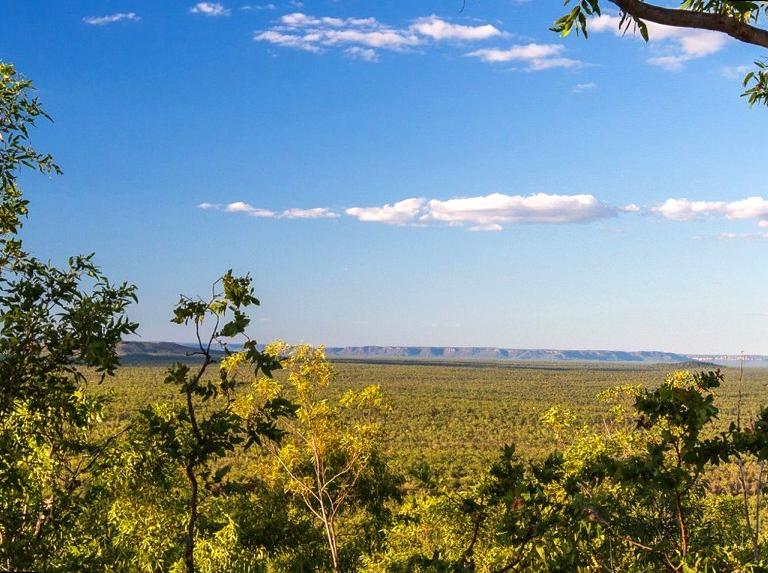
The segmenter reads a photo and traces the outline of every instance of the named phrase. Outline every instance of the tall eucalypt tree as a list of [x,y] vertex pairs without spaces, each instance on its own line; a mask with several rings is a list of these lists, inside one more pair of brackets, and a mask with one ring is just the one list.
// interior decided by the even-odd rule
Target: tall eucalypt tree
[[[739,41],[768,49],[768,29],[761,27],[768,25],[768,1],[726,0],[685,0],[676,8],[658,5],[638,0],[584,0],[566,0],[564,4],[573,6],[569,12],[554,23],[552,30],[566,36],[574,30],[588,38],[589,17],[599,16],[606,3],[611,3],[619,9],[621,17],[620,24],[623,30],[637,29],[647,42],[649,36],[647,22],[674,27],[707,30],[723,33]],[[743,80],[745,90],[743,94],[748,100],[750,105],[757,103],[768,105],[768,61],[755,61],[756,69],[748,73]]]
[[114,438],[95,439],[91,432],[102,411],[104,401],[85,392],[88,381],[85,366],[99,379],[113,375],[119,363],[117,347],[123,337],[136,332],[137,325],[126,317],[127,306],[137,299],[134,285],[111,283],[93,262],[91,255],[71,257],[64,266],[58,267],[26,253],[19,234],[29,206],[19,186],[19,177],[23,172],[50,175],[61,173],[50,154],[35,150],[29,137],[38,120],[49,119],[34,95],[32,84],[18,74],[12,65],[0,62],[0,570],[47,570],[66,567],[61,560],[62,548],[73,542],[72,522],[87,505],[94,489],[90,487]]

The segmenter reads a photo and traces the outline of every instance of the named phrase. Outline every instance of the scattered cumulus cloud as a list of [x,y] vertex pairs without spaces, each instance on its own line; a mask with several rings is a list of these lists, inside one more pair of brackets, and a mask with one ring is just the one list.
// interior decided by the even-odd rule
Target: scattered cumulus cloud
[[745,65],[737,65],[735,66],[725,66],[721,68],[720,72],[722,76],[731,79],[743,79],[746,74],[753,69],[753,66]]
[[240,201],[226,204],[223,209],[225,212],[232,213],[243,213],[253,217],[266,218],[274,218],[277,214],[272,211],[260,208],[257,208],[247,203]]
[[541,193],[525,196],[496,193],[483,196],[442,200],[432,199],[428,204],[427,220],[461,224],[469,223],[482,226],[506,223],[569,223],[586,222],[598,219],[615,216],[617,212],[615,208],[601,202],[591,195],[561,195]]
[[[656,214],[673,221],[688,222],[706,219],[745,220],[756,220],[762,230],[751,232],[724,232],[708,236],[696,235],[693,239],[740,240],[768,240],[768,199],[756,196],[734,201],[705,201],[671,198],[657,205],[642,207],[633,203],[617,206],[601,201],[591,194],[576,194],[572,195],[540,193],[525,196],[494,193],[486,195],[440,199],[413,197],[382,205],[349,207],[341,211],[325,207],[303,208],[291,208],[278,211],[258,207],[243,201],[224,203],[201,202],[197,207],[202,210],[244,215],[259,219],[286,220],[336,220],[344,216],[366,223],[376,223],[400,227],[458,227],[470,232],[499,232],[509,225],[532,224],[584,224],[613,219],[620,215],[641,213]],[[605,228],[611,232],[625,233],[624,228]]]
[[258,207],[243,201],[220,203],[203,202],[197,205],[199,209],[246,215],[254,218],[307,220],[337,219],[344,216],[363,222],[400,226],[438,226],[461,227],[472,232],[489,231],[501,231],[506,225],[527,224],[570,224],[587,223],[614,218],[622,214],[656,214],[670,221],[688,222],[707,219],[754,220],[763,231],[744,233],[722,233],[716,238],[727,239],[768,238],[768,199],[756,196],[733,201],[711,201],[670,198],[659,204],[643,207],[633,203],[619,206],[602,201],[590,194],[561,194],[539,193],[524,196],[499,193],[444,199],[412,197],[381,205],[349,207],[339,211],[327,207],[291,208],[278,211]]
[[353,47],[370,50],[383,49],[398,51],[421,44],[417,35],[407,30],[393,28],[382,24],[373,18],[347,18],[315,17],[297,12],[281,16],[279,24],[267,30],[258,32],[254,36],[254,40],[280,46],[318,53],[333,47],[349,48]]
[[339,214],[328,208],[313,208],[307,209],[294,208],[283,211],[280,215],[279,218],[296,219],[331,219],[338,218]]
[[668,219],[678,221],[689,221],[717,217],[728,219],[758,219],[761,227],[768,227],[768,200],[761,197],[756,196],[730,202],[722,201],[699,201],[682,198],[669,198],[664,202],[652,208],[653,211]]
[[225,205],[205,202],[198,205],[197,208],[205,210],[217,210],[229,213],[240,213],[257,218],[284,219],[331,219],[338,218],[339,214],[328,208],[311,208],[307,209],[293,208],[278,212],[252,206],[251,204],[241,201],[237,201]]
[[546,44],[530,43],[522,45],[513,45],[507,48],[483,48],[468,53],[467,57],[474,57],[488,63],[501,63],[516,62],[523,63],[529,71],[538,71],[555,68],[573,68],[583,65],[581,61],[561,56],[566,47],[560,44]]
[[417,33],[423,36],[431,38],[437,41],[447,40],[470,41],[483,40],[502,35],[501,31],[492,25],[488,24],[475,26],[455,24],[445,21],[434,15],[418,19],[409,27]]
[[722,240],[735,240],[740,239],[745,240],[764,239],[768,239],[768,232],[743,233],[725,232],[716,236],[717,239]]
[[422,198],[410,198],[392,204],[388,204],[378,207],[355,207],[346,209],[345,213],[350,216],[354,217],[361,221],[370,222],[376,222],[397,225],[404,225],[416,222],[423,210],[426,204],[426,199]]
[[[727,36],[717,32],[673,27],[647,22],[649,43],[659,49],[659,55],[648,58],[647,63],[672,71],[679,71],[689,61],[711,55],[721,50],[726,44],[728,40]],[[589,28],[591,32],[611,32],[618,36],[623,36],[624,32],[619,28],[620,16],[604,14],[590,19]],[[629,34],[636,38],[640,37],[636,30],[633,34],[630,26]]]
[[573,87],[572,91],[575,93],[581,93],[593,90],[597,88],[597,84],[593,82],[588,82],[584,83],[578,83]]
[[341,49],[346,56],[372,62],[378,61],[378,52],[382,50],[402,52],[432,43],[463,43],[478,42],[506,35],[492,24],[469,25],[452,23],[434,15],[418,18],[405,27],[391,26],[371,17],[357,18],[318,17],[299,12],[282,15],[271,27],[254,33],[254,41],[316,53],[321,53],[335,48]]
[[135,22],[141,19],[135,12],[122,12],[109,15],[101,16],[91,16],[83,18],[83,22],[90,25],[102,26],[122,21],[131,21]]
[[[542,193],[525,196],[494,193],[484,196],[462,197],[444,200],[413,197],[378,206],[357,206],[346,208],[342,214],[362,222],[386,224],[396,226],[439,226],[462,227],[470,231],[501,231],[505,225],[533,223],[550,224],[584,223],[615,217],[623,212],[633,212],[640,209],[633,205],[622,208],[615,207],[601,201],[591,195],[562,195]],[[305,209],[295,208],[277,211],[256,207],[246,202],[238,201],[226,204],[202,202],[197,207],[201,209],[248,215],[256,218],[279,219],[337,219],[342,215],[330,208],[321,207]]]
[[258,4],[244,5],[240,7],[240,10],[247,11],[272,11],[277,9],[276,5],[272,3],[266,4]]
[[377,52],[373,49],[369,48],[364,48],[357,46],[348,47],[344,52],[348,57],[353,59],[357,59],[369,62],[378,62],[378,56]]
[[486,224],[474,225],[468,228],[469,231],[474,232],[498,232],[503,230],[503,228],[500,224],[492,223],[490,224]]
[[355,207],[346,209],[346,214],[365,222],[376,222],[394,225],[419,225],[440,224],[465,227],[472,231],[501,231],[503,224],[537,223],[559,224],[566,223],[581,223],[616,216],[619,210],[601,202],[591,195],[554,195],[542,193],[526,196],[496,193],[484,196],[457,198],[447,200],[418,198],[405,199],[396,203],[370,207]]
[[199,14],[212,17],[226,16],[230,14],[230,10],[220,3],[216,2],[199,2],[190,8],[190,13]]

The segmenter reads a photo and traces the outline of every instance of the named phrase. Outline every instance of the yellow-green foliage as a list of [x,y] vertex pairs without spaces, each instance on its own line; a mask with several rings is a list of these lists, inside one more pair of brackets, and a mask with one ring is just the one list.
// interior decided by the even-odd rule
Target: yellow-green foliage
[[[583,424],[597,428],[614,419],[616,406],[595,397],[620,385],[634,388],[655,386],[670,372],[667,366],[574,364],[451,363],[415,364],[381,364],[341,362],[333,364],[335,376],[327,395],[339,397],[347,390],[359,390],[371,385],[378,385],[390,408],[382,426],[383,442],[389,456],[406,469],[426,460],[432,468],[460,482],[469,483],[493,461],[504,444],[514,443],[522,454],[540,459],[555,446],[551,430],[540,421],[543,413],[557,405],[571,412]],[[178,400],[177,392],[161,383],[163,366],[126,366],[119,371],[116,378],[95,389],[115,398],[107,407],[106,429],[116,429],[147,403]],[[760,404],[768,401],[768,371],[754,368],[745,370],[743,388],[745,417],[754,416]],[[738,371],[725,369],[725,382],[717,393],[721,413],[716,426],[723,429],[735,418],[738,387]],[[627,394],[622,399],[625,410],[631,406],[633,396]],[[284,382],[285,372],[276,372],[276,380]]]
[[347,389],[340,397],[329,396],[328,390],[334,378],[333,368],[326,358],[323,348],[303,345],[292,348],[279,344],[270,346],[268,351],[274,355],[286,356],[283,362],[286,382],[296,407],[295,418],[283,421],[288,433],[280,446],[271,445],[276,461],[284,476],[283,487],[302,502],[324,531],[333,570],[342,569],[343,540],[339,535],[345,521],[359,521],[361,516],[356,510],[371,503],[378,505],[379,501],[361,486],[367,475],[375,468],[381,435],[381,415],[385,409],[379,386],[368,386],[358,390]]

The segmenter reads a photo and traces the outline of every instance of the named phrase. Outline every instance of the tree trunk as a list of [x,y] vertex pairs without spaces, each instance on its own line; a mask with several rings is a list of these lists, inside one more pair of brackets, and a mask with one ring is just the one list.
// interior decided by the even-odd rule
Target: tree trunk
[[680,534],[680,551],[683,558],[686,557],[688,549],[688,539],[687,528],[684,511],[680,494],[679,491],[676,495],[676,504],[677,516]]
[[332,518],[326,521],[326,531],[329,544],[330,551],[332,559],[333,571],[338,572],[339,570],[338,555],[338,551],[335,533],[335,526]]
[[189,503],[189,507],[190,511],[187,526],[187,530],[185,538],[185,545],[184,560],[186,573],[194,573],[194,553],[195,531],[197,516],[198,492],[198,483],[195,475],[194,468],[190,463],[186,467],[186,474],[191,486],[191,491]]

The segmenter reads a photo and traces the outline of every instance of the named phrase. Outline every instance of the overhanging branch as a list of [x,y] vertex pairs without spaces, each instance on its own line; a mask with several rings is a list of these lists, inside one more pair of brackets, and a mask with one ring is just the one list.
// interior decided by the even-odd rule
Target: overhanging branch
[[768,47],[768,31],[748,24],[726,15],[660,7],[638,0],[610,0],[623,11],[638,19],[668,26],[677,27],[710,30],[724,33],[740,41],[747,43],[764,47]]

